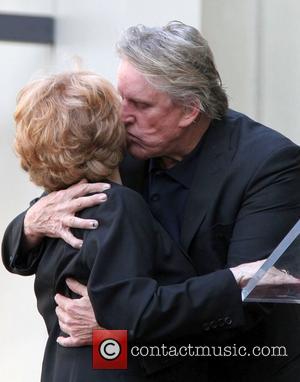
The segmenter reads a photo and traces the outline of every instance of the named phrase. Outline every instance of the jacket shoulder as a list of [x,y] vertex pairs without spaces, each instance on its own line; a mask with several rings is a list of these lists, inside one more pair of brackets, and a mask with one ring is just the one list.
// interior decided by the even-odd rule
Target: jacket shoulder
[[279,132],[272,129],[256,121],[241,113],[236,112],[232,110],[229,110],[223,121],[226,128],[230,130],[231,140],[231,144],[236,150],[236,155],[248,158],[255,162],[257,161],[261,162],[276,153],[286,149],[290,149],[294,152],[300,152],[299,146],[297,145],[288,138]]

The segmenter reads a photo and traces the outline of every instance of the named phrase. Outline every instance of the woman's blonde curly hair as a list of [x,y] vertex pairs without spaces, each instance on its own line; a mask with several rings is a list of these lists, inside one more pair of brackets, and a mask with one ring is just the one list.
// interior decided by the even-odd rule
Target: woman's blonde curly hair
[[48,191],[58,190],[69,186],[84,178],[90,181],[97,181],[108,178],[119,164],[123,156],[125,145],[125,130],[120,118],[120,100],[112,85],[95,73],[87,71],[78,71],[52,75],[32,81],[21,90],[17,99],[17,106],[14,116],[17,125],[15,143],[15,149],[20,157],[22,168],[29,173],[31,179],[36,185],[41,186]]

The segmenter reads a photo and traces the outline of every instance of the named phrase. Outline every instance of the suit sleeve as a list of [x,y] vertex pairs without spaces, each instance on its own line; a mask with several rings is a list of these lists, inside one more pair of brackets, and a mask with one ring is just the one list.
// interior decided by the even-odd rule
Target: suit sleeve
[[[25,276],[34,274],[35,273],[41,251],[42,244],[30,250],[25,250],[23,247],[23,236],[24,220],[27,210],[26,210],[15,218],[8,226],[4,234],[3,238],[1,252],[2,250],[2,260],[4,265],[8,271],[14,273]],[[37,198],[30,203],[30,207],[39,199]]]
[[[249,181],[247,187],[239,213],[237,217],[230,243],[228,255],[228,267],[261,259],[267,258],[300,217],[300,148],[294,144],[275,151],[260,165]],[[264,315],[269,314],[272,309],[272,305],[262,305],[250,303],[252,304],[245,304],[245,311],[249,328],[256,324]]]
[[255,173],[249,181],[241,207],[237,217],[230,243],[228,255],[228,266],[233,266],[239,263],[244,263],[265,258],[270,254],[277,245],[297,221],[300,215],[300,149],[297,145],[283,148],[269,156],[267,160],[257,169]]
[[[212,318],[219,317],[219,324],[225,327],[229,324],[232,329],[240,326],[244,323],[239,289],[230,271],[222,270],[200,277],[194,277],[194,273],[189,264],[181,268],[182,274],[180,283],[168,285],[160,285],[154,278],[160,265],[161,247],[159,242],[161,239],[154,228],[153,219],[144,201],[129,194],[122,201],[117,194],[111,194],[107,202],[100,207],[99,213],[100,225],[97,230],[88,232],[84,247],[91,273],[88,283],[88,291],[97,320],[101,326],[110,329],[128,329],[130,340],[156,341],[165,339],[169,340],[184,336],[195,334],[207,333],[206,325]],[[172,248],[172,256],[184,256],[173,248]],[[236,318],[232,323],[225,319],[231,316]]]

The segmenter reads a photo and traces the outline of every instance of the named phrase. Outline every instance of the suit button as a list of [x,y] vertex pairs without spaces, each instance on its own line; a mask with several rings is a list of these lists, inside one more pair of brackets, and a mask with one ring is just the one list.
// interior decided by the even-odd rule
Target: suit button
[[202,327],[204,331],[209,331],[210,329],[210,327],[208,323],[206,322],[204,323],[203,323]]
[[217,322],[214,320],[213,319],[210,323],[210,327],[214,329],[216,329],[218,326]]
[[230,326],[232,323],[232,319],[230,317],[226,317],[225,316],[224,321],[226,324],[226,325]]
[[220,318],[218,320],[218,326],[220,327],[224,327],[225,324],[224,319]]
[[151,197],[151,201],[154,202],[158,201],[160,198],[159,194],[153,194]]

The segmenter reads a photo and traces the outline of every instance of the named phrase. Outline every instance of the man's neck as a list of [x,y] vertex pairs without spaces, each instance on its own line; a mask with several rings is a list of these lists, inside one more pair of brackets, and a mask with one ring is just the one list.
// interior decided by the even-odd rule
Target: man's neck
[[174,166],[179,162],[183,160],[187,155],[191,153],[201,140],[203,136],[209,127],[211,122],[211,118],[207,117],[206,115],[202,114],[200,120],[197,122],[195,122],[188,127],[184,136],[181,137],[180,145],[179,143],[176,148],[176,152],[161,156],[161,166],[166,169],[172,168]]
[[179,162],[183,159],[178,159],[168,156],[164,156],[160,158],[160,164],[161,168],[165,169],[169,169],[173,167]]

